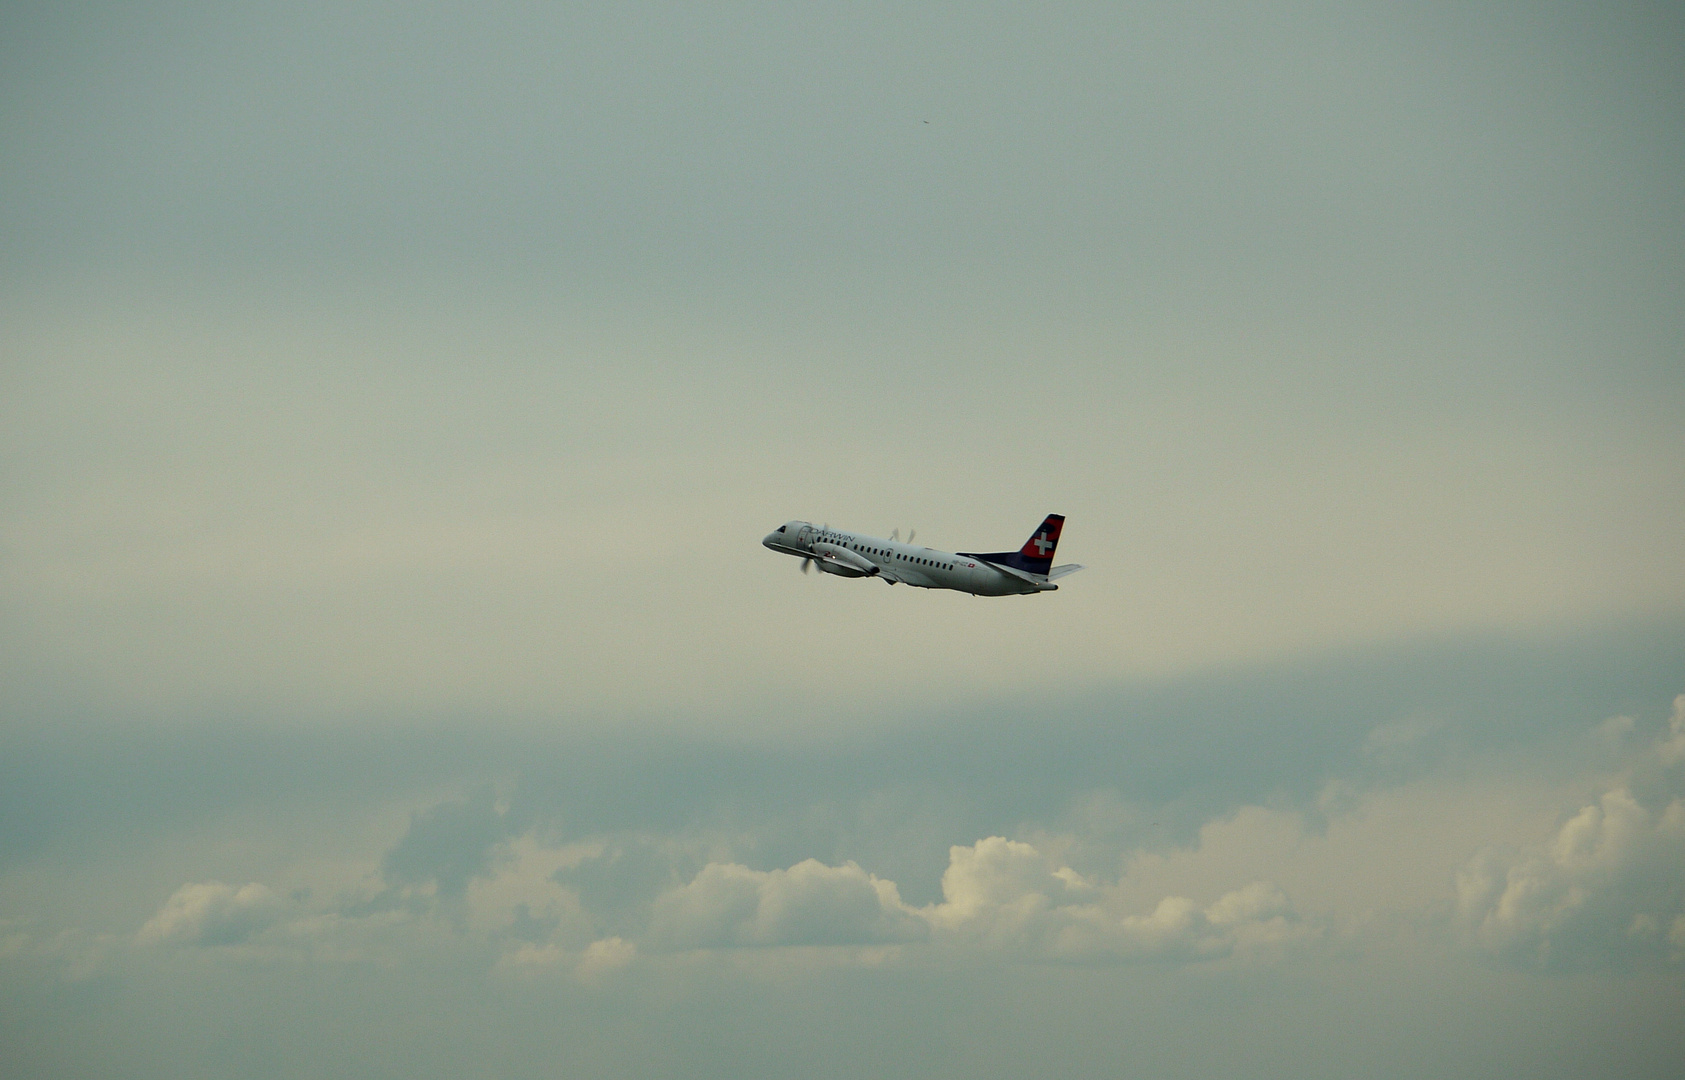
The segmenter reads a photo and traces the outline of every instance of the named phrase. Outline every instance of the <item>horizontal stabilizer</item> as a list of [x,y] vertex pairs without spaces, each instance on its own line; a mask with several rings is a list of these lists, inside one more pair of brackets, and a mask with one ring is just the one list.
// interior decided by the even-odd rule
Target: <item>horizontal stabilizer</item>
[[1078,571],[1084,569],[1083,564],[1066,564],[1054,567],[1048,572],[1047,576],[1049,581],[1056,580],[1067,575]]
[[1004,561],[998,562],[987,559],[981,559],[988,565],[1001,572],[1026,583],[1032,586],[1038,591],[1051,591],[1057,588],[1045,576],[1022,570]]

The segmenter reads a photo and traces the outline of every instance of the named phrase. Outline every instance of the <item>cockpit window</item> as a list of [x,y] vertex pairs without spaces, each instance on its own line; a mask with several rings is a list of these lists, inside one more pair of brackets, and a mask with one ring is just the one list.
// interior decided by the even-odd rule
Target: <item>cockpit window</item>
[[786,533],[786,526],[780,526],[776,531],[780,533]]

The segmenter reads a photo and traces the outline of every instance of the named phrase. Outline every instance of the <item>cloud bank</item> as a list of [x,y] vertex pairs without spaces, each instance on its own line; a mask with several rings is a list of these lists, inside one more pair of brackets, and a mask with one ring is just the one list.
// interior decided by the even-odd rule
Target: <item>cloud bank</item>
[[1284,942],[1310,934],[1300,925],[1285,894],[1274,885],[1259,880],[1227,893],[1204,909],[1185,896],[1166,896],[1148,913],[1129,913],[1109,891],[1088,881],[1067,866],[1055,866],[1031,844],[991,836],[970,847],[954,846],[942,884],[944,901],[924,913],[948,939],[1024,955],[1073,960],[1105,958],[1126,959],[1197,960],[1218,958],[1251,945]]
[[223,946],[243,944],[259,933],[277,924],[284,914],[284,903],[267,886],[255,882],[237,888],[218,881],[185,884],[175,892],[137,934],[137,943],[182,946]]
[[[1478,854],[1456,878],[1457,918],[1467,939],[1497,957],[1550,969],[1661,961],[1676,964],[1685,962],[1685,694],[1675,698],[1668,733],[1655,741],[1618,783],[1569,818],[1549,841],[1508,853],[1492,849]],[[1623,724],[1607,722],[1598,730],[1606,736],[1632,729],[1630,719]]]
[[[1228,1011],[1245,998],[1231,1041],[1291,1009],[1352,1020],[1415,1011],[1423,1031],[1483,1018],[1462,1051],[1503,1035],[1512,1062],[1531,1030],[1566,1067],[1609,1061],[1607,1050],[1576,1048],[1596,1018],[1619,1012],[1641,1031],[1631,1054],[1678,1047],[1672,1021],[1685,973],[1685,696],[1670,707],[1584,714],[1575,729],[1536,721],[1531,745],[1481,743],[1488,715],[1396,705],[1388,717],[1352,714],[1343,741],[1296,785],[1292,769],[1257,778],[1272,797],[1142,789],[1119,771],[1112,787],[1072,786],[1063,807],[1010,794],[971,810],[957,799],[968,788],[995,792],[993,768],[956,773],[922,805],[864,785],[853,809],[830,789],[736,774],[754,802],[668,784],[678,814],[590,817],[591,802],[546,769],[469,772],[460,782],[354,804],[265,800],[184,841],[174,828],[136,837],[133,869],[94,867],[112,889],[65,886],[53,911],[18,902],[51,878],[39,862],[0,875],[12,900],[0,968],[33,1032],[104,1023],[91,1013],[42,1029],[55,986],[94,996],[125,986],[155,988],[157,1005],[154,1028],[174,1030],[255,994],[288,998],[280,1013],[315,1029],[383,1022],[383,1008],[431,1017],[480,1009],[472,1023],[438,1025],[439,1039],[518,1028],[537,1062],[561,1015],[592,1031],[628,1015],[699,1032],[737,1023],[738,1039],[837,1017],[851,1045],[954,1016],[964,1000],[981,1024],[1063,1025],[1099,1000],[1132,1001],[1130,1048],[1186,1042],[1170,1013]],[[886,776],[877,758],[815,758],[790,773]],[[1294,1042],[1334,1029],[1291,1022]],[[1331,1062],[1351,1048],[1327,1043],[1316,1054]],[[69,1040],[27,1035],[61,1054]],[[1274,726],[1237,724],[1275,742]],[[1626,1075],[1664,1076],[1640,1060]]]
[[[1510,841],[1455,849],[1470,832],[1445,830],[1461,816],[1491,812],[1491,797],[1474,791],[1430,816],[1421,807],[1446,796],[1415,781],[1393,786],[1371,777],[1366,792],[1340,778],[1341,804],[1291,811],[1244,805],[1209,818],[1191,839],[1159,855],[1124,842],[1111,875],[1073,868],[1067,853],[1099,851],[1094,842],[1135,812],[1103,799],[1078,812],[1074,834],[1035,829],[1016,839],[999,833],[948,847],[935,899],[909,903],[897,881],[852,859],[804,857],[763,869],[729,852],[767,844],[746,833],[601,834],[574,838],[520,796],[502,801],[486,785],[411,813],[404,833],[361,871],[362,882],[313,907],[269,884],[198,880],[179,886],[133,935],[136,945],[210,948],[267,943],[328,954],[366,955],[363,945],[410,932],[478,940],[515,969],[563,966],[586,980],[602,979],[648,958],[733,950],[894,948],[1056,963],[1197,963],[1231,957],[1278,957],[1372,916],[1375,900],[1435,863],[1431,854],[1383,871],[1385,845],[1446,851],[1447,938],[1500,961],[1552,970],[1685,963],[1685,695],[1680,695],[1662,734],[1633,746],[1635,721],[1618,716],[1591,727],[1582,744],[1617,760],[1595,798],[1562,815],[1547,835],[1506,828]],[[1346,892],[1323,890],[1308,911],[1294,888],[1337,878],[1354,883]],[[1418,916],[1433,921],[1432,884],[1412,891]],[[1402,821],[1419,835],[1400,835]]]
[[[498,864],[450,895],[389,884],[374,896],[340,901],[337,911],[299,913],[288,923],[286,905],[264,884],[191,883],[178,889],[136,935],[138,945],[215,946],[246,944],[273,930],[273,940],[298,943],[355,932],[359,924],[383,934],[396,922],[450,922],[502,949],[504,963],[517,967],[567,965],[583,976],[600,977],[625,967],[641,956],[717,950],[934,944],[950,950],[1017,960],[1195,962],[1313,939],[1319,930],[1299,918],[1283,889],[1262,880],[1246,884],[1203,906],[1184,896],[1166,896],[1148,911],[1131,911],[1115,887],[1092,882],[1026,842],[995,836],[951,847],[939,902],[918,907],[903,902],[897,885],[850,862],[832,866],[812,858],[764,872],[735,862],[709,862],[689,880],[654,897],[643,925],[631,939],[614,934],[592,940],[592,927],[614,916],[585,911],[575,890],[559,882],[591,852],[580,847],[546,848],[525,835],[500,850]],[[438,815],[415,815],[412,827],[426,828]],[[389,878],[394,874],[390,857],[382,863]]]
[[852,862],[833,867],[808,858],[787,869],[759,872],[738,864],[710,863],[688,883],[658,898],[649,935],[654,942],[671,949],[743,946],[876,944],[922,938],[924,928],[914,911],[902,904],[896,884],[871,875]]

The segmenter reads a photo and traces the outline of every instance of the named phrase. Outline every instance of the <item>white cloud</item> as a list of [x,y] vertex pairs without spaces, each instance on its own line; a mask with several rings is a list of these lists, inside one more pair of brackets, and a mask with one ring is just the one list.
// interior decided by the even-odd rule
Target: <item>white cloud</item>
[[1411,749],[1445,730],[1445,722],[1441,718],[1425,715],[1414,715],[1407,718],[1377,725],[1369,730],[1362,746],[1362,753],[1366,756],[1392,756]]
[[534,974],[568,970],[580,982],[595,983],[631,965],[638,956],[638,946],[617,936],[592,941],[581,951],[571,950],[554,942],[529,942],[503,954],[497,964],[506,971]]
[[1610,747],[1619,748],[1636,728],[1636,722],[1631,716],[1618,715],[1607,718],[1593,729],[1594,737]]
[[1575,813],[1549,841],[1509,853],[1488,849],[1469,861],[1456,878],[1457,917],[1464,936],[1473,944],[1496,955],[1545,967],[1567,967],[1662,958],[1674,963],[1685,959],[1685,794],[1677,766],[1685,760],[1685,694],[1675,699],[1669,730],[1621,782]]
[[735,863],[710,863],[689,882],[657,899],[649,932],[650,939],[662,947],[679,949],[756,945],[850,945],[907,941],[921,936],[926,928],[914,911],[902,903],[894,883],[869,874],[852,861],[833,868],[810,858],[787,869],[762,872]]
[[991,836],[969,847],[956,845],[950,849],[950,863],[942,879],[943,902],[927,911],[934,926],[988,943],[1018,947],[1043,944],[1039,939],[1057,931],[1053,910],[1077,911],[1075,903],[1097,896],[1096,888],[1067,868],[1053,868],[1032,844]]
[[577,977],[588,981],[600,978],[629,966],[636,958],[638,949],[635,944],[628,942],[617,936],[593,941],[584,951],[575,967]]
[[1029,843],[994,837],[951,849],[939,903],[916,908],[903,902],[896,884],[849,862],[834,867],[810,858],[787,868],[761,871],[733,862],[710,862],[688,882],[656,898],[641,932],[594,937],[594,917],[554,875],[602,846],[588,843],[546,848],[528,834],[506,845],[494,874],[471,883],[463,910],[450,917],[400,904],[357,913],[294,911],[267,886],[255,883],[238,888],[218,881],[183,885],[142,928],[136,943],[187,946],[230,946],[262,943],[325,959],[363,957],[468,938],[499,945],[499,967],[513,971],[561,970],[590,983],[628,966],[646,949],[656,952],[773,947],[796,950],[893,947],[934,940],[950,948],[1060,960],[1120,958],[1201,959],[1224,956],[1250,946],[1293,939],[1309,933],[1279,887],[1256,881],[1203,907],[1184,896],[1165,896],[1144,913],[1134,912],[1119,886],[1094,883]]
[[1674,698],[1670,724],[1670,736],[1659,741],[1656,748],[1656,755],[1662,766],[1671,766],[1685,761],[1685,693]]
[[191,946],[239,945],[281,920],[284,913],[284,903],[267,887],[259,883],[251,883],[237,889],[219,881],[182,885],[138,932],[137,943]]
[[[897,884],[849,862],[833,866],[810,858],[783,869],[757,870],[718,855],[687,880],[653,898],[581,891],[576,874],[613,846],[605,837],[556,845],[533,828],[496,844],[454,908],[416,902],[391,888],[365,903],[313,911],[285,903],[264,885],[186,884],[142,927],[137,942],[180,945],[289,945],[314,956],[392,954],[417,946],[491,945],[503,968],[560,971],[589,982],[645,956],[694,950],[785,949],[791,955],[852,949],[900,951],[921,942],[953,951],[1058,961],[1193,961],[1279,950],[1339,928],[1342,934],[1422,925],[1422,916],[1450,911],[1464,939],[1496,955],[1554,967],[1638,956],[1685,962],[1685,696],[1680,696],[1668,732],[1632,750],[1631,768],[1617,781],[1573,781],[1579,812],[1558,819],[1564,792],[1528,776],[1484,776],[1479,784],[1440,777],[1361,794],[1336,779],[1328,782],[1323,798],[1346,809],[1315,831],[1296,810],[1250,806],[1207,822],[1191,846],[1122,852],[1118,877],[1077,872],[1070,852],[1084,850],[1083,831],[989,838],[950,847],[939,899],[919,908],[904,902]],[[1636,723],[1624,718],[1598,726],[1597,735],[1629,737]]]
[[575,946],[590,938],[589,915],[583,910],[576,892],[555,882],[556,871],[575,867],[584,858],[601,852],[602,844],[573,844],[547,848],[530,832],[499,847],[494,870],[467,883],[467,925],[476,932],[490,936],[542,925]]
[[1274,885],[1259,881],[1228,893],[1204,909],[1187,897],[1166,896],[1147,915],[1127,913],[1117,890],[1094,885],[1066,866],[1055,866],[1030,844],[992,836],[971,847],[952,847],[949,868],[943,878],[944,902],[925,910],[928,918],[950,940],[975,943],[1014,952],[1065,959],[1112,958],[1205,959],[1228,955],[1239,949],[1309,936],[1313,931],[1299,921],[1284,893]]
[[1281,889],[1260,881],[1228,893],[1204,909],[1186,897],[1166,896],[1147,914],[1128,913],[1116,890],[1094,883],[1067,866],[1057,865],[1032,844],[992,836],[969,846],[953,846],[942,881],[943,901],[919,909],[902,903],[895,883],[871,875],[852,862],[832,868],[810,858],[786,870],[758,871],[733,863],[710,863],[693,880],[657,899],[647,939],[665,950],[754,946],[871,945],[932,939],[952,947],[1051,959],[1153,958],[1202,959],[1228,955],[1242,948],[1308,936]]

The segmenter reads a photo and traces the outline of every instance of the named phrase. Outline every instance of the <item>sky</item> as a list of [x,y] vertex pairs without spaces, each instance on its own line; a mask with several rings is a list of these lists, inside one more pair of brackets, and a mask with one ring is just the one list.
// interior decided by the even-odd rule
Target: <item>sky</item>
[[[977,1076],[1055,1069],[1124,1076],[1673,1077],[1685,1043],[1685,185],[1685,16],[1668,4],[904,6],[68,3],[0,6],[0,1052],[16,1077]],[[1068,515],[1059,557],[1087,566],[1053,594],[989,599],[803,574],[758,540],[792,517],[964,551],[1014,548],[1049,511]]]

